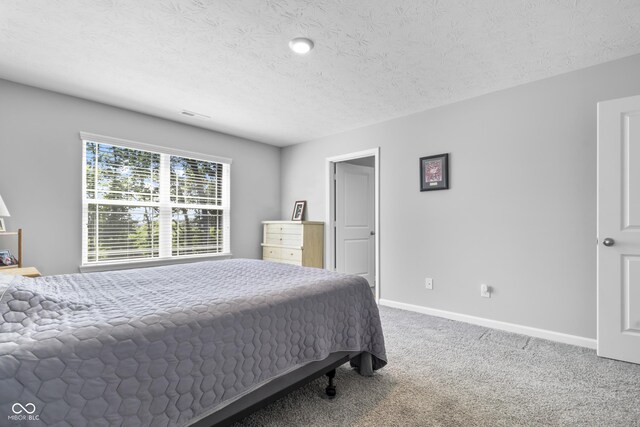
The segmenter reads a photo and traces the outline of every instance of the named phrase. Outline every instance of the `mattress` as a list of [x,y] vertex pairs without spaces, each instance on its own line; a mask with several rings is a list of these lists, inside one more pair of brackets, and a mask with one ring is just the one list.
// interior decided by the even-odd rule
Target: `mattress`
[[366,280],[325,270],[254,260],[225,260],[121,271],[4,280],[0,295],[0,423],[37,418],[48,425],[143,426],[181,426],[212,413],[269,381],[313,361],[322,360],[335,351],[354,351],[371,353],[374,370],[386,365],[385,347],[378,310]]

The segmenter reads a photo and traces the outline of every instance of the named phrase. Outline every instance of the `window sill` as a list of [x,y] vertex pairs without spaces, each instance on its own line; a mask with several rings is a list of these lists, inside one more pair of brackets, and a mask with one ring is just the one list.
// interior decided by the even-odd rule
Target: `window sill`
[[223,258],[231,258],[233,253],[223,253],[225,254],[187,256],[176,258],[148,259],[139,261],[117,262],[106,262],[82,265],[78,268],[81,273],[99,272],[104,271],[119,270],[141,268],[188,263],[198,262]]

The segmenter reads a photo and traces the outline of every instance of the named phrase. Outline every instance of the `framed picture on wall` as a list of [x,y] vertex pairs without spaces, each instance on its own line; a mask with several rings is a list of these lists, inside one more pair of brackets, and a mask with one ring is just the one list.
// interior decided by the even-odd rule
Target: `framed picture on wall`
[[449,189],[449,168],[448,161],[449,155],[447,152],[446,154],[442,154],[424,157],[420,158],[420,191],[427,191]]
[[302,221],[304,216],[304,213],[306,205],[306,201],[296,201],[294,205],[293,213],[292,216],[292,220],[295,221]]

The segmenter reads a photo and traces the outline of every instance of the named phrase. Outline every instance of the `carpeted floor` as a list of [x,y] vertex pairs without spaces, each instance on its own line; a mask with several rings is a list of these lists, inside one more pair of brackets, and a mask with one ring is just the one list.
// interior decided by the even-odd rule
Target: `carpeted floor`
[[338,397],[334,400],[324,398],[325,378],[317,380],[245,419],[234,426],[466,426],[640,426],[640,366],[596,357],[595,351],[386,307],[380,307],[389,361],[388,365],[370,378],[361,377],[347,367],[339,368],[337,378]]

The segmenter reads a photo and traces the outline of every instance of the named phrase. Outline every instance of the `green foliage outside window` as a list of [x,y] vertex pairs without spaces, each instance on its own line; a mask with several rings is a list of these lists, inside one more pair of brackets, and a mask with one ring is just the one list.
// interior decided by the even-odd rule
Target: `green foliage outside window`
[[166,214],[170,221],[171,245],[170,256],[177,256],[214,253],[221,253],[223,249],[223,164],[169,155],[168,170],[169,178],[168,199],[162,205],[160,185],[162,154],[85,141],[85,181],[87,220],[87,262],[111,261],[121,259],[152,258],[160,256],[161,212],[162,206],[166,206]]

